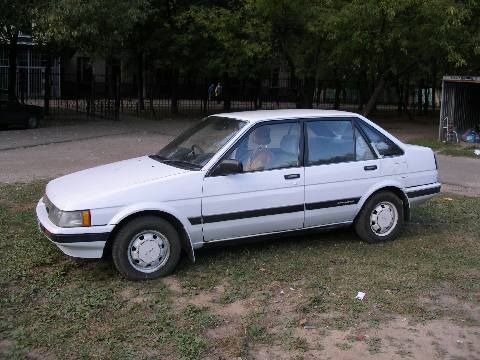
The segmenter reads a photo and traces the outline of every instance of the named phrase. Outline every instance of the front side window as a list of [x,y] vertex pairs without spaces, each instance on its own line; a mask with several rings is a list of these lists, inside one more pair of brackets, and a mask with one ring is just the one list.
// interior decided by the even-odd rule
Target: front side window
[[287,123],[267,124],[258,126],[248,132],[232,150],[227,154],[227,159],[235,159],[242,163],[244,172],[251,172],[256,171],[269,170],[299,166],[300,136],[300,126],[298,122],[289,122]]
[[358,124],[364,132],[368,138],[369,142],[374,146],[380,155],[385,156],[396,156],[403,155],[403,151],[389,139],[384,135],[375,129],[364,122],[365,121],[358,120]]
[[245,125],[246,122],[230,118],[218,117],[209,117],[180,135],[156,154],[151,156],[153,159],[176,166],[194,169],[201,168]]

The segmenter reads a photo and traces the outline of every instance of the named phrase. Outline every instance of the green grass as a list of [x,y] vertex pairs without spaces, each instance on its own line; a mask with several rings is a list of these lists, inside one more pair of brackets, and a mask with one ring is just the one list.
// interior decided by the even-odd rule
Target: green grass
[[408,143],[417,145],[426,146],[431,148],[437,152],[444,155],[466,157],[480,159],[480,156],[474,154],[474,149],[480,149],[480,144],[456,143],[442,143],[435,139],[427,138],[419,138],[408,141]]
[[[465,318],[461,309],[432,308],[419,301],[420,297],[430,297],[440,293],[453,296],[463,301],[474,302],[480,291],[480,249],[478,245],[480,230],[480,199],[448,195],[448,201],[443,194],[424,206],[414,209],[411,222],[397,241],[373,246],[360,242],[350,229],[308,236],[289,237],[261,243],[198,251],[196,265],[183,259],[176,274],[184,290],[182,294],[175,294],[160,280],[144,282],[129,282],[122,279],[107,260],[75,260],[64,255],[38,232],[34,212],[35,204],[44,191],[44,182],[26,185],[0,185],[0,338],[9,341],[9,346],[0,357],[21,358],[32,352],[58,358],[141,358],[198,359],[225,345],[209,335],[209,331],[223,325],[223,317],[215,313],[213,307],[200,305],[178,306],[179,296],[187,303],[192,296],[222,286],[226,291],[215,300],[215,306],[223,306],[240,301],[246,302],[248,314],[239,319],[239,333],[224,333],[228,337],[248,349],[257,344],[273,344],[284,336],[272,330],[282,324],[297,324],[302,317],[318,329],[349,329],[362,321],[375,327],[395,314],[422,321],[451,316]],[[295,294],[300,289],[304,295],[291,307],[271,312],[281,288],[287,294]],[[297,351],[306,351],[306,342],[300,338],[292,338],[288,346]],[[372,353],[381,351],[381,339],[376,339],[367,345]],[[364,301],[354,300],[357,290],[367,293]],[[327,312],[337,316],[322,317]]]

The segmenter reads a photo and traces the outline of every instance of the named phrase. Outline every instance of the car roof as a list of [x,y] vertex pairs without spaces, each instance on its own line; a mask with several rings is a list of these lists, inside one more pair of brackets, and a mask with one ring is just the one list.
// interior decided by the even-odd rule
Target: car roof
[[231,118],[251,122],[257,122],[267,120],[294,119],[301,118],[331,117],[347,116],[350,117],[354,116],[358,118],[358,114],[349,112],[332,110],[302,109],[285,109],[283,110],[267,110],[247,111],[227,113],[215,114],[214,116]]

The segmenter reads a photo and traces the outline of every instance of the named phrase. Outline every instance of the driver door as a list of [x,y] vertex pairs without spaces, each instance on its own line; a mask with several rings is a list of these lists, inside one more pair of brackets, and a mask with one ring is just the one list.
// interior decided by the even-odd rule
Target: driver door
[[301,127],[298,121],[273,121],[255,126],[245,134],[227,154],[223,159],[232,159],[240,161],[244,167],[244,171],[240,173],[216,176],[208,175],[204,178],[202,205],[202,217],[204,242],[229,239],[304,228],[304,170],[301,159]]

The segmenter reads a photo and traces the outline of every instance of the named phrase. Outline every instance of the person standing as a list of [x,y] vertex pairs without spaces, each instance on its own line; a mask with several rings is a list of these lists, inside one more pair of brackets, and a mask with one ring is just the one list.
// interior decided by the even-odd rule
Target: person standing
[[211,101],[213,96],[214,96],[215,88],[215,84],[213,83],[212,82],[208,88],[208,100]]
[[222,94],[222,86],[220,82],[219,82],[215,88],[215,97],[217,101],[217,103],[220,103]]

